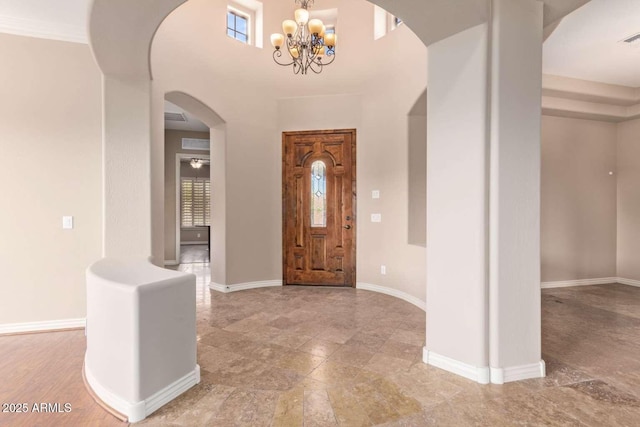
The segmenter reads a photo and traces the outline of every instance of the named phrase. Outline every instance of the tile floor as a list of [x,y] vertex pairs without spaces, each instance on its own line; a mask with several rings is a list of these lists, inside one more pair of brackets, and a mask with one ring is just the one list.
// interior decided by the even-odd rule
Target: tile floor
[[[483,386],[421,363],[421,355],[425,334],[425,313],[410,304],[392,297],[361,290],[301,287],[265,288],[228,294],[210,293],[203,279],[198,286],[198,360],[202,370],[202,383],[140,424],[154,426],[235,425],[258,426],[346,426],[391,425],[395,426],[542,425],[639,426],[640,419],[640,289],[619,285],[610,285],[548,290],[543,291],[543,349],[549,375],[545,378],[500,385]],[[206,276],[206,266],[180,266],[182,270]]]
[[[301,287],[267,288],[224,294],[208,291],[209,273],[207,264],[185,264],[178,269],[197,274],[198,361],[202,369],[202,382],[136,426],[359,426],[374,425],[397,426],[640,426],[640,289],[618,284],[543,290],[543,350],[548,377],[506,384],[483,386],[422,363],[420,359],[425,333],[425,313],[405,301],[362,290]],[[36,422],[16,425],[82,425],[82,413],[72,412],[73,420],[60,413],[57,424],[49,417],[31,418]],[[70,361],[79,372],[83,345],[82,331],[56,333],[73,338],[75,345],[66,348],[75,355]],[[39,377],[40,399],[74,399],[62,395],[46,396],[55,378],[43,370]],[[0,337],[0,362],[5,348],[20,352],[18,342],[26,337]],[[0,378],[7,378],[3,369],[29,371],[27,362],[13,368],[0,365]],[[38,334],[51,352],[56,341],[43,338],[54,334]],[[83,425],[123,425],[114,420],[91,423]]]
[[180,264],[203,263],[209,263],[209,251],[207,245],[181,245],[180,250]]

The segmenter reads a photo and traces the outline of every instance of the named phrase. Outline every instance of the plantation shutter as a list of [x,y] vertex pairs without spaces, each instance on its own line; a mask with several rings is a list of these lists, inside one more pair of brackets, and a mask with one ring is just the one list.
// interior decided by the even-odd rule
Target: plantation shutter
[[208,179],[196,178],[182,178],[181,185],[181,223],[182,227],[190,227],[210,225],[210,182]]

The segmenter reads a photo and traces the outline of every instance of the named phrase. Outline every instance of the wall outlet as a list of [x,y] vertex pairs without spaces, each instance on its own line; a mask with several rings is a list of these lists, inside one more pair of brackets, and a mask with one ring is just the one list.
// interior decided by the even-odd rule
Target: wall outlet
[[379,199],[380,197],[380,191],[378,190],[373,190],[372,193],[372,199]]
[[385,265],[381,265],[380,270],[380,274],[385,275],[386,275],[386,267]]
[[375,214],[371,214],[371,222],[381,222],[381,214],[377,213]]
[[62,228],[65,229],[73,229],[73,216],[63,216],[62,219]]
[[200,238],[201,236],[201,234],[199,233],[197,233],[197,238]]

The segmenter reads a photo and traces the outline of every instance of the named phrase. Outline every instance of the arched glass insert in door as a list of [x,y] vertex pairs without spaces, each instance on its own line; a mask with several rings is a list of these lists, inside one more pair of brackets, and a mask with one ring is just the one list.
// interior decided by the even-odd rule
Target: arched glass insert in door
[[326,227],[326,166],[324,162],[318,160],[312,163],[311,170],[311,227]]

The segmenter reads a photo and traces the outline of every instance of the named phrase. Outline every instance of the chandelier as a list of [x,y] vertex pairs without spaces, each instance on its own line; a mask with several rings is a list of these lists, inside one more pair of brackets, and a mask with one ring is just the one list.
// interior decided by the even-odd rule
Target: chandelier
[[192,158],[190,162],[191,167],[196,169],[200,169],[202,167],[203,163],[202,159]]
[[[284,34],[275,33],[271,35],[271,42],[274,47],[273,58],[276,63],[283,66],[288,66],[292,65],[294,74],[307,74],[309,70],[317,74],[321,73],[324,66],[331,64],[335,59],[335,51],[336,37],[335,33],[326,33],[326,27],[320,19],[309,19],[309,13],[308,8],[312,5],[314,0],[294,0],[302,6],[294,11],[295,20],[285,20],[282,25]],[[283,58],[283,50],[287,50],[288,56]]]

